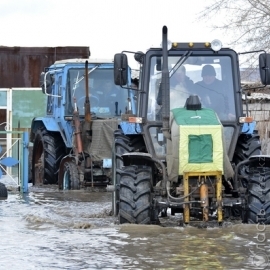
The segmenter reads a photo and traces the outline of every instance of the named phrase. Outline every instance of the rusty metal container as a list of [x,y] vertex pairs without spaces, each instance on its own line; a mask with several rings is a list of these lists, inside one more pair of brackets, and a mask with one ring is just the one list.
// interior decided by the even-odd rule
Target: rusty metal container
[[39,78],[40,74],[44,69],[52,64],[57,60],[67,59],[72,58],[88,58],[90,55],[90,51],[89,47],[14,47],[0,46],[0,88],[23,87],[39,87]]

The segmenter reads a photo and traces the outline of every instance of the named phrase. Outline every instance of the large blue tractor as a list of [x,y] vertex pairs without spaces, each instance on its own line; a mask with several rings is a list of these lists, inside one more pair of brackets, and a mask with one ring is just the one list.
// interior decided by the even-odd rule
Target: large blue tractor
[[[135,107],[135,100],[132,92],[129,88],[130,75],[126,82],[126,90],[124,91],[114,84],[114,64],[112,60],[80,59],[69,59],[57,61],[41,73],[40,84],[43,92],[47,97],[46,114],[42,117],[37,117],[32,120],[30,140],[33,144],[31,168],[32,181],[34,185],[41,184],[58,184],[60,189],[79,189],[83,187],[99,185],[108,185],[111,181],[112,153],[113,132],[120,128],[132,133],[135,129],[135,124],[129,125],[125,123],[121,124],[121,116],[130,115]],[[111,85],[113,89],[107,90]]]

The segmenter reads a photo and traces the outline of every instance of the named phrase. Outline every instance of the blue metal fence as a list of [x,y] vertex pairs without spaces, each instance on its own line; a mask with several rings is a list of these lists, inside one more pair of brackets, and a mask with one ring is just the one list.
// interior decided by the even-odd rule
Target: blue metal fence
[[5,135],[5,138],[0,138],[0,180],[1,182],[1,178],[8,178],[18,185],[18,187],[22,193],[28,192],[29,168],[29,148],[28,150],[29,144],[29,137],[28,132],[18,131],[0,131],[0,135],[3,134]]

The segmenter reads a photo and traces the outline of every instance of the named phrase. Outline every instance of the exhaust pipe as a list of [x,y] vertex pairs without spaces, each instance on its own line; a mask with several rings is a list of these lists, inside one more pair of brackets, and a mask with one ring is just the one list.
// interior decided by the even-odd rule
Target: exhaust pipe
[[163,59],[162,72],[162,77],[160,89],[161,90],[162,104],[162,129],[163,133],[166,138],[170,138],[169,127],[170,106],[170,82],[169,77],[168,60],[167,43],[168,39],[167,36],[168,30],[166,26],[163,26],[162,31],[162,55]]

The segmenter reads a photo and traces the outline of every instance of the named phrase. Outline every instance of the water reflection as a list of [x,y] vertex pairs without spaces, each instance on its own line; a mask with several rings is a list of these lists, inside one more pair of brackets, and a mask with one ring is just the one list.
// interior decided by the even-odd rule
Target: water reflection
[[111,194],[104,192],[90,192],[86,191],[70,192],[59,192],[55,189],[45,188],[47,189],[32,189],[28,195],[10,194],[7,200],[0,202],[0,224],[2,231],[0,250],[1,269],[193,269],[269,269],[268,261],[269,249],[269,228],[259,228],[255,225],[249,225],[225,223],[223,228],[216,227],[212,228],[180,227],[176,225],[177,216],[163,220],[163,226],[152,225],[148,226],[138,225],[117,225],[117,219],[110,215],[111,205]]

